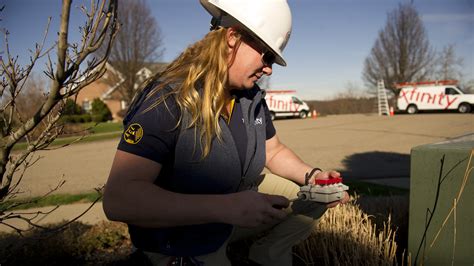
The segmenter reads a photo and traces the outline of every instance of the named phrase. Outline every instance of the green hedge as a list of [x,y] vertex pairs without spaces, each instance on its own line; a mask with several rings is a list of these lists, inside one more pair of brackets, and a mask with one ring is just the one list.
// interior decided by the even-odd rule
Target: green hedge
[[98,98],[95,98],[92,103],[92,108],[91,112],[92,116],[92,120],[95,122],[103,122],[107,121],[112,120],[112,115],[110,110],[105,103]]

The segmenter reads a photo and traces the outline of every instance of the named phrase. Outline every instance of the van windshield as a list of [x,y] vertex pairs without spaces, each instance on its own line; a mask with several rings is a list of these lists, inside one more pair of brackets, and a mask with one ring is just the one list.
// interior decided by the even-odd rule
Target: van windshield
[[468,93],[465,91],[465,90],[458,86],[459,87],[456,87],[461,93],[466,94]]
[[292,99],[293,103],[300,104],[302,105],[303,103],[301,100],[294,96],[292,96]]

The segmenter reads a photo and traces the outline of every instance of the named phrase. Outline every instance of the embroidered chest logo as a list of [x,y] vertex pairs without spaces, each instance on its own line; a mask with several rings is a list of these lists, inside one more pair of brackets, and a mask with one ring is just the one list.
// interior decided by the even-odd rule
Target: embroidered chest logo
[[262,125],[263,124],[263,120],[260,116],[260,118],[256,118],[254,124],[257,125]]
[[123,136],[125,141],[130,144],[136,144],[140,141],[143,136],[143,129],[141,125],[136,123],[132,124],[131,124],[124,133]]

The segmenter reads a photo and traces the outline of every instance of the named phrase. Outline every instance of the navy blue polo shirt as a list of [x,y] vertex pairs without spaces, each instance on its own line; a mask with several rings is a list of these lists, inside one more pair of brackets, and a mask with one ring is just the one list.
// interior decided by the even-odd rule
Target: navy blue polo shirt
[[[148,92],[145,90],[141,97],[137,102],[137,106],[131,108],[128,115],[124,120],[124,126],[125,130],[117,149],[124,151],[152,160],[168,167],[172,166],[174,158],[174,151],[180,129],[176,127],[180,115],[180,111],[175,101],[173,96],[167,97],[166,101],[145,112],[144,111],[159,99],[162,94],[170,91],[170,87],[159,91],[152,96],[145,100],[144,95]],[[247,96],[245,92],[236,90],[231,92],[235,100],[231,117],[228,125],[237,148],[241,165],[243,165],[245,161],[247,142],[247,135],[240,103],[240,99]],[[272,138],[276,133],[276,131],[270,117],[270,112],[266,104],[264,99],[262,99],[265,112],[266,126],[266,140]]]
[[[139,99],[136,105],[131,106],[128,116],[124,119],[125,131],[117,149],[138,155],[160,163],[162,167],[160,176],[155,180],[155,184],[166,188],[172,178],[175,164],[175,149],[182,131],[176,126],[181,114],[173,96],[169,96],[165,101],[156,106],[152,105],[160,99],[161,95],[169,93],[172,88],[166,88],[144,100],[147,89]],[[204,225],[176,227],[164,229],[145,229],[133,225],[129,225],[130,234],[133,242],[137,247],[147,251],[154,251],[169,255],[198,254],[204,254],[216,249],[231,233],[232,225],[213,223]],[[235,100],[231,117],[228,121],[228,126],[237,149],[242,168],[246,158],[248,140],[246,126],[248,122],[241,119],[249,116],[242,113],[241,101],[245,97],[254,98],[245,91],[236,91],[233,96]],[[271,121],[268,108],[262,99],[262,105],[266,121],[265,138],[269,139],[275,135],[275,129]],[[200,243],[201,234],[195,230],[214,232],[207,236],[206,242],[198,246],[193,243]],[[233,173],[234,178],[240,173]],[[191,239],[187,243],[184,239]],[[213,187],[213,182],[208,185]],[[261,152],[263,147],[259,147]],[[191,242],[191,246],[186,244]]]

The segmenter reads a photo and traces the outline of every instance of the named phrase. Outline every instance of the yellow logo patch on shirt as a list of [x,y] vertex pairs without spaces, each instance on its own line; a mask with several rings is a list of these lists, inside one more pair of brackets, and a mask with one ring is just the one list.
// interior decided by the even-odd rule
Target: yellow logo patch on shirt
[[140,141],[143,136],[143,129],[141,125],[137,123],[134,123],[129,126],[125,132],[124,131],[123,137],[126,142],[130,144],[136,144]]

